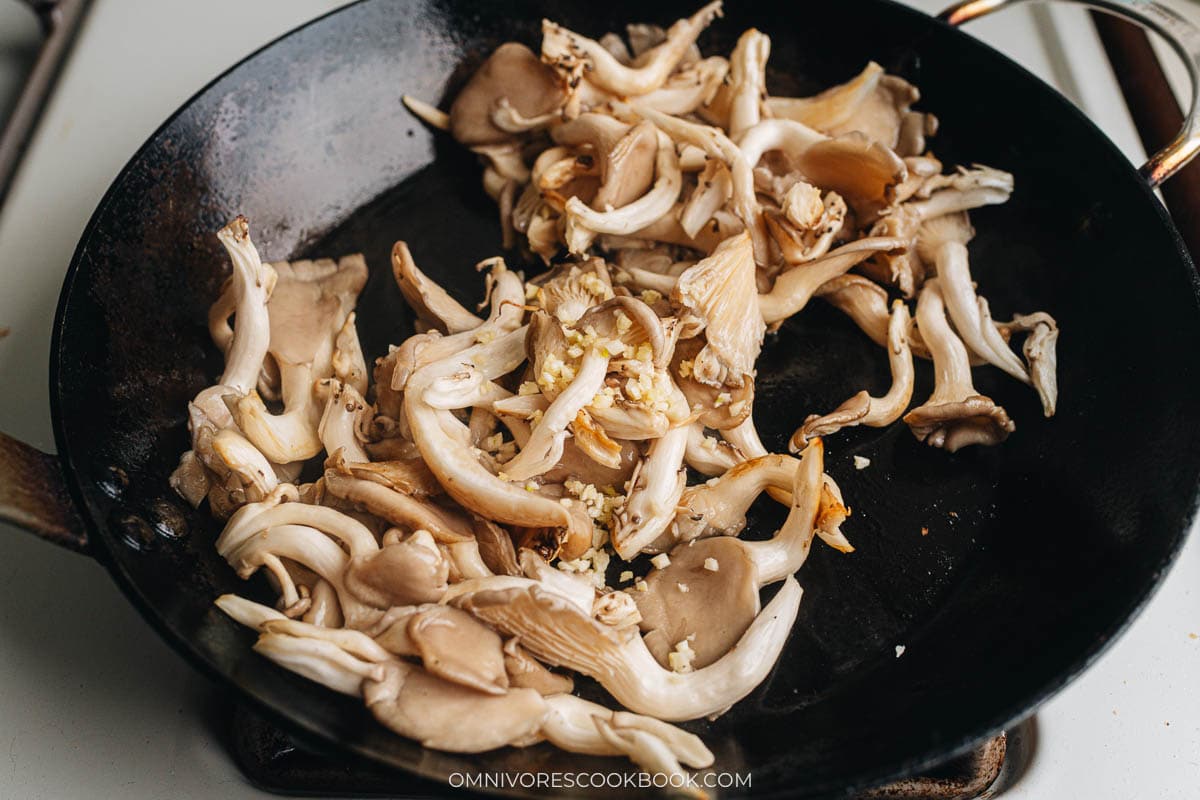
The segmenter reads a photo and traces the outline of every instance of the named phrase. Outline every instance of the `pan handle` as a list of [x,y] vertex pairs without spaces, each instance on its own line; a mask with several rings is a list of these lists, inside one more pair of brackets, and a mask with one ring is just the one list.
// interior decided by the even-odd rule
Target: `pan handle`
[[[1178,13],[1161,3],[1150,0],[1065,0],[1107,13],[1139,25],[1164,37],[1182,59],[1188,72],[1192,89],[1191,105],[1180,131],[1174,139],[1139,168],[1139,173],[1153,188],[1158,186],[1181,169],[1200,152],[1200,30]],[[1025,3],[1029,0],[965,0],[941,12],[938,18],[956,27],[1001,9]]]
[[87,531],[67,491],[58,457],[45,453],[0,432],[0,520],[12,523],[46,540],[70,550],[82,553],[89,553]]

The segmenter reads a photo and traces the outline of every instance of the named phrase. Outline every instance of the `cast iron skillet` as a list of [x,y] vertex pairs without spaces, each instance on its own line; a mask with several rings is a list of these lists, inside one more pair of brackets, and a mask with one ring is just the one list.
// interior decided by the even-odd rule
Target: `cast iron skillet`
[[[848,557],[818,546],[799,576],[806,593],[798,622],[779,664],[760,688],[718,721],[688,724],[714,749],[720,771],[752,771],[755,795],[840,795],[924,768],[1024,716],[1088,665],[1145,601],[1178,550],[1196,508],[1200,450],[1197,280],[1177,234],[1147,185],[1101,133],[1061,97],[1006,58],[940,22],[883,0],[854,3],[731,4],[701,44],[726,53],[742,30],[756,25],[772,36],[775,92],[809,90],[844,80],[871,58],[916,83],[942,123],[934,150],[947,164],[981,162],[1014,172],[1017,189],[1009,205],[977,211],[972,268],[997,317],[1044,307],[1061,322],[1059,413],[1045,421],[1032,390],[980,369],[976,386],[1006,406],[1019,428],[1003,446],[949,454],[918,444],[904,426],[840,434],[828,440],[829,466],[855,511],[846,528],[858,551]],[[467,0],[366,0],[283,37],[216,80],[166,123],[132,159],[100,204],[78,247],[62,293],[52,351],[53,410],[61,464],[4,438],[5,514],[102,560],[147,620],[190,661],[311,739],[433,778],[457,771],[609,770],[615,762],[561,754],[544,746],[467,757],[426,751],[376,725],[359,703],[307,683],[250,652],[253,635],[212,608],[218,593],[262,591],[238,580],[212,549],[218,526],[174,497],[165,480],[186,445],[185,403],[221,371],[203,321],[228,267],[212,232],[237,213],[246,213],[265,258],[364,251],[373,272],[360,306],[359,327],[369,358],[411,331],[386,259],[393,240],[407,239],[422,266],[471,301],[481,283],[471,265],[498,250],[498,226],[471,156],[419,124],[400,106],[401,93],[443,101],[493,46],[514,37],[535,45],[543,15],[594,36],[649,15],[664,23],[691,11],[693,1],[648,6],[626,0],[584,4],[538,0],[498,5]],[[777,451],[805,413],[830,408],[860,387],[886,384],[886,359],[846,319],[817,303],[771,337],[760,363],[758,418],[766,444]],[[932,388],[928,365],[921,365],[916,398]],[[778,520],[765,511],[754,526],[764,534]],[[852,455],[870,457],[870,469],[853,470]]]

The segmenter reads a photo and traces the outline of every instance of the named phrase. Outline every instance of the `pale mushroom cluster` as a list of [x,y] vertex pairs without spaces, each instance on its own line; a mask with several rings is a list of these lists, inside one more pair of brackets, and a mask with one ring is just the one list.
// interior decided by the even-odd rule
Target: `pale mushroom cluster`
[[[915,108],[919,89],[872,62],[847,82],[810,97],[770,97],[766,78],[771,39],[756,29],[744,31],[729,56],[701,56],[696,37],[721,14],[721,2],[712,2],[666,29],[640,23],[594,40],[545,20],[540,55],[520,43],[507,42],[490,55],[444,113],[413,97],[404,98],[412,111],[482,157],[484,188],[498,204],[506,247],[518,244],[548,264],[565,252],[574,258],[603,257],[615,286],[662,296],[704,328],[690,345],[686,323],[679,344],[687,354],[673,372],[692,403],[698,390],[732,397],[734,409],[749,409],[753,391],[753,364],[763,336],[818,297],[842,310],[887,352],[893,385],[878,397],[865,388],[831,411],[809,415],[792,438],[793,453],[812,437],[855,425],[884,426],[902,418],[921,441],[952,451],[971,444],[996,444],[1016,428],[1006,411],[974,388],[970,367],[990,364],[1036,390],[1047,417],[1055,411],[1057,323],[1043,311],[997,322],[972,278],[967,247],[974,234],[967,211],[1007,201],[1014,187],[1011,174],[977,164],[947,171],[927,147],[938,120]],[[934,361],[937,390],[912,411],[913,355]],[[708,428],[728,429],[706,418]]]
[[[382,724],[431,748],[465,753],[545,742],[578,753],[625,756],[647,771],[676,775],[712,764],[713,756],[696,736],[670,723],[720,716],[767,678],[787,640],[802,598],[796,576],[816,538],[846,554],[854,550],[840,528],[851,512],[825,467],[822,437],[853,425],[886,426],[902,417],[920,440],[948,450],[1005,439],[1014,427],[1005,410],[973,389],[971,366],[992,364],[1036,389],[1049,416],[1054,411],[1056,323],[1043,311],[996,323],[969,272],[967,210],[1008,199],[1012,176],[978,165],[946,174],[925,145],[937,122],[913,107],[918,90],[872,64],[850,82],[805,99],[767,96],[768,37],[747,30],[730,56],[701,58],[695,39],[721,11],[718,1],[665,29],[643,24],[593,40],[545,21],[541,55],[513,42],[499,46],[460,92],[447,115],[409,97],[409,107],[484,157],[484,187],[498,202],[506,240],[545,260],[545,270],[515,271],[501,257],[484,260],[485,302],[468,310],[421,268],[403,241],[391,252],[394,279],[416,318],[416,331],[367,367],[353,312],[368,275],[364,258],[263,263],[241,216],[218,232],[233,272],[208,316],[212,339],[225,355],[224,373],[188,405],[192,443],[171,480],[179,494],[225,521],[216,549],[243,579],[262,571],[277,597],[273,607],[226,594],[216,604],[259,635],[255,650],[291,671],[362,700]],[[754,425],[755,366],[766,336],[815,296],[840,309],[887,352],[893,384],[877,396],[864,389],[829,413],[808,416],[789,442],[794,455],[767,452]],[[783,526],[768,539],[742,539],[750,506],[765,493],[788,510]],[[915,356],[932,359],[937,379],[933,397],[910,411]],[[573,695],[573,674],[594,679],[618,706],[611,709]],[[1024,336],[1023,361],[1011,347]]]

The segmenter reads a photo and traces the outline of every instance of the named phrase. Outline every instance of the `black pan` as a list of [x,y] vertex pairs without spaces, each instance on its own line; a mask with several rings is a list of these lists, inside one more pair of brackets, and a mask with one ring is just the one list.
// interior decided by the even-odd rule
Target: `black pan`
[[[997,317],[1044,307],[1061,321],[1058,416],[1043,420],[1034,392],[990,370],[978,370],[977,386],[1006,406],[1019,428],[1003,446],[947,454],[918,443],[904,426],[839,434],[828,441],[828,465],[855,510],[847,530],[858,551],[848,556],[818,547],[799,575],[806,594],[790,643],[765,684],[723,717],[686,725],[710,743],[722,771],[751,771],[755,795],[836,796],[922,769],[1021,718],[1087,667],[1144,604],[1178,550],[1196,509],[1200,451],[1198,281],[1177,234],[1148,185],[1088,119],[1018,65],[943,23],[883,0],[854,3],[731,4],[701,44],[724,53],[749,25],[771,34],[774,92],[808,91],[846,79],[871,58],[916,83],[942,123],[934,150],[947,164],[983,162],[1015,173],[1017,189],[1010,204],[974,214],[973,270]],[[237,213],[247,213],[265,258],[364,251],[373,273],[360,306],[359,327],[369,359],[411,331],[386,258],[393,240],[406,238],[421,264],[468,301],[480,291],[473,264],[498,250],[499,228],[472,157],[406,114],[400,95],[445,100],[493,46],[512,36],[535,45],[543,15],[594,35],[649,16],[665,23],[689,11],[692,3],[489,3],[460,0],[367,0],[307,25],[252,56],[202,91],[152,137],[113,183],[84,233],[63,289],[52,346],[51,391],[60,463],[3,439],[5,512],[102,560],[147,620],[189,661],[310,739],[429,777],[474,770],[615,769],[614,762],[567,755],[544,746],[466,757],[427,751],[378,727],[360,705],[284,672],[250,651],[253,635],[212,608],[218,593],[264,589],[241,583],[213,551],[217,525],[176,498],[165,481],[186,444],[185,403],[219,373],[220,356],[208,341],[204,316],[228,268],[212,232]],[[863,387],[887,384],[886,361],[852,324],[818,303],[769,340],[760,364],[758,417],[767,446],[779,450],[798,421]],[[932,388],[928,365],[922,365],[916,397]],[[778,522],[766,510],[754,522],[761,531]],[[853,455],[871,458],[868,470],[852,469]]]

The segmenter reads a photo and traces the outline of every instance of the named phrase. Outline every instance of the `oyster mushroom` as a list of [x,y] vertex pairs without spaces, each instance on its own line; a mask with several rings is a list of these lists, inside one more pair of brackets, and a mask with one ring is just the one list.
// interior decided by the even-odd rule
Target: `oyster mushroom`
[[649,342],[656,355],[661,353],[663,346],[662,327],[653,311],[642,301],[627,297],[616,297],[594,307],[580,318],[575,327],[581,330],[594,330],[595,342],[588,345],[569,385],[560,391],[533,429],[531,436],[516,456],[504,465],[504,471],[512,480],[524,480],[544,473],[553,467],[561,458],[568,427],[603,387],[613,353],[620,347],[621,351]]
[[341,613],[349,627],[362,627],[372,622],[383,612],[358,597],[346,587],[343,577],[350,559],[335,541],[318,529],[306,525],[282,524],[263,529],[223,556],[244,580],[261,568],[266,568],[281,587],[284,603],[290,605],[296,597],[296,586],[282,559],[304,566],[328,582],[337,595]]
[[792,267],[779,275],[770,291],[757,296],[758,305],[763,321],[769,325],[780,323],[802,309],[820,288],[825,283],[844,274],[860,263],[878,252],[906,248],[909,242],[899,238],[871,237],[856,240],[840,247],[813,261]]
[[[755,193],[752,163],[746,158],[742,151],[721,129],[686,121],[636,103],[629,110],[650,121],[679,144],[693,145],[711,157],[721,159],[730,171],[732,184],[730,208],[742,222],[752,241],[755,263],[768,264],[770,251],[760,208]],[[694,239],[680,228],[680,243],[686,244]],[[669,241],[660,235],[651,237],[644,228],[637,235]]]
[[620,510],[614,513],[616,523],[612,535],[613,548],[623,559],[630,560],[647,545],[654,541],[672,522],[676,505],[686,485],[686,471],[683,464],[690,426],[684,425],[670,430],[652,442],[646,456],[639,464],[630,480],[630,487],[626,501]]
[[441,598],[447,587],[449,563],[442,555],[432,537],[427,531],[418,531],[404,539],[384,546],[369,555],[353,557],[347,566],[344,579],[346,590],[362,601],[376,608],[386,609],[390,607],[435,602]]
[[762,99],[766,94],[766,65],[770,51],[770,39],[759,31],[752,28],[744,32],[739,39],[730,58],[729,87],[729,137],[735,141],[747,130],[758,124],[761,118]]
[[749,375],[744,376],[740,386],[729,384],[710,385],[697,380],[694,376],[696,359],[707,345],[706,338],[699,336],[680,342],[676,347],[672,363],[672,376],[692,411],[691,416],[703,427],[720,430],[736,427],[750,416],[754,396],[754,378]]
[[335,465],[324,473],[324,487],[327,494],[339,498],[380,518],[391,524],[414,530],[427,530],[440,542],[451,544],[470,539],[473,535],[472,523],[459,512],[439,506],[425,499],[412,496],[400,490],[364,477],[356,477],[351,469]]
[[[936,174],[924,179],[907,200],[884,212],[869,231],[871,236],[892,236],[911,239],[917,244],[923,223],[944,215],[953,214],[982,206],[1006,202],[1013,189],[1013,180],[1010,174],[986,167],[977,166],[949,175]],[[863,266],[864,272],[883,283],[895,285],[905,297],[912,297],[924,279],[926,268],[917,245],[904,250],[879,254]]]
[[490,268],[487,278],[487,300],[490,304],[490,314],[483,324],[473,329],[446,336],[425,335],[424,338],[410,337],[395,355],[394,370],[390,380],[390,389],[396,392],[403,391],[414,372],[423,367],[448,358],[477,344],[485,344],[521,328],[524,315],[525,292],[522,279],[506,267],[502,258],[481,261],[477,269]]
[[406,630],[408,638],[426,670],[436,677],[489,694],[504,694],[510,686],[500,637],[470,615],[460,609],[445,605],[420,606],[417,611],[407,619]]
[[427,747],[450,752],[475,753],[494,749],[508,744],[525,742],[535,736],[546,713],[546,705],[541,695],[531,689],[514,688],[503,694],[488,694],[438,678],[422,669],[401,661],[391,661],[382,666],[382,676],[362,684],[362,695],[372,714],[388,728]]
[[[585,253],[597,233],[629,234],[639,230],[670,211],[677,199],[682,185],[682,179],[674,144],[668,136],[660,132],[656,134],[657,150],[654,164],[656,177],[653,187],[643,195],[619,207],[597,211],[577,196],[570,197],[565,203],[566,223],[566,240],[570,253]],[[643,167],[634,159],[627,168],[615,167],[593,202],[599,202],[606,185],[612,187],[610,201],[620,198],[623,182],[636,186],[644,175]],[[632,136],[639,131],[639,125],[628,135]],[[629,179],[623,178],[628,169]]]
[[[1058,327],[1055,319],[1045,312],[1038,312],[1028,315],[1016,315],[1012,321],[1000,325],[1010,332],[1029,332],[1023,346],[1023,350],[1032,384],[1040,397],[1046,418],[1054,415],[1057,401],[1056,346],[1058,335]],[[990,319],[986,299],[979,297],[980,315],[986,320]]]
[[977,444],[995,444],[1005,439],[1016,428],[1004,409],[987,397],[977,393],[972,382],[967,350],[947,323],[943,298],[938,278],[927,282],[921,291],[917,307],[917,322],[922,338],[932,353],[935,372],[935,392],[925,404],[907,413],[903,418],[919,440],[953,453],[962,447]]
[[680,787],[679,793],[699,797],[706,796],[701,790],[692,790],[680,762],[699,767],[711,765],[713,756],[697,737],[651,717],[615,711],[564,693],[547,699],[549,708],[541,733],[546,740],[567,751],[599,755],[624,755],[650,775],[665,775],[670,785]]
[[599,159],[601,183],[590,206],[602,212],[610,208],[622,208],[643,196],[651,187],[654,182],[656,159],[661,149],[657,131],[652,124],[643,122],[632,127],[609,148],[595,151]]
[[216,234],[229,255],[233,266],[232,286],[233,310],[237,321],[226,350],[225,368],[217,384],[237,394],[246,394],[256,385],[269,345],[271,334],[268,306],[279,276],[272,265],[263,263],[250,237],[248,220],[243,216],[238,216]]
[[801,588],[789,577],[731,650],[710,666],[685,674],[662,669],[640,636],[634,635],[622,642],[616,633],[560,597],[537,586],[469,594],[453,601],[504,635],[519,636],[523,646],[545,663],[566,667],[594,678],[620,703],[635,712],[670,721],[693,719],[722,712],[746,695],[766,677],[782,649],[799,607]]
[[757,299],[754,256],[750,236],[743,234],[725,240],[709,256],[684,272],[679,278],[672,296],[673,302],[681,306],[706,332],[707,344],[695,358],[692,373],[698,381],[712,385],[741,386],[747,377],[753,375],[755,361],[760,350],[765,330],[762,320],[745,310],[753,308]]
[[512,687],[533,689],[544,696],[567,694],[573,690],[574,682],[570,677],[550,671],[521,647],[517,638],[511,638],[504,643],[505,668]]
[[897,299],[893,304],[888,330],[887,347],[892,384],[886,394],[879,397],[872,396],[865,390],[859,392],[826,415],[810,415],[789,440],[789,450],[797,453],[812,437],[829,435],[845,427],[860,425],[883,427],[899,419],[910,403],[914,385],[914,370],[908,333],[911,321],[907,306]]
[[857,133],[850,133],[831,138],[791,119],[768,119],[745,131],[738,144],[746,162],[753,168],[767,151],[778,150],[812,183],[839,194],[861,215],[867,216],[889,205],[894,197],[894,188],[907,177],[907,165],[893,151]]
[[456,301],[439,285],[423,273],[417,266],[406,243],[398,240],[393,247],[391,257],[394,278],[402,294],[421,322],[429,328],[434,328],[444,334],[453,334],[478,328],[484,322]]
[[835,237],[843,232],[848,209],[844,200],[835,192],[826,193],[823,198],[819,189],[805,181],[797,181],[788,188],[783,196],[780,211],[768,211],[763,215],[767,228],[779,248],[785,264],[793,266],[812,261],[827,253]]
[[697,184],[679,214],[679,223],[685,233],[690,237],[695,238],[706,223],[728,202],[732,195],[732,180],[728,167],[722,162],[715,159],[711,159],[706,161],[703,169],[697,178]]
[[365,682],[381,680],[386,674],[384,665],[356,658],[334,643],[325,640],[274,633],[263,633],[254,646],[254,650],[275,663],[308,679],[341,693],[357,697],[361,695]]
[[743,460],[731,444],[714,436],[707,436],[702,422],[694,422],[689,427],[689,436],[685,451],[685,461],[688,466],[704,475],[712,477],[722,474],[732,468]]
[[1029,377],[1023,365],[990,319],[983,319],[970,270],[967,243],[975,234],[964,212],[932,218],[922,226],[918,239],[921,256],[927,262],[936,264],[939,287],[956,332],[968,348],[988,362],[1021,381],[1028,383]]
[[687,487],[679,501],[672,532],[676,542],[688,542],[697,538],[720,535],[737,536],[746,525],[746,514],[755,499],[770,487],[775,487],[790,494],[798,463],[796,459],[785,455],[769,454],[740,462],[719,476],[705,483]]
[[[573,324],[592,307],[613,298],[613,289],[608,267],[602,258],[591,258],[581,263],[571,263],[558,267],[536,285],[535,299],[548,314],[562,323]],[[540,320],[536,325],[531,318],[531,325],[537,336],[549,335],[553,332],[539,330],[539,325],[549,328],[548,320]],[[565,339],[558,343],[565,345]]]
[[507,42],[498,47],[474,74],[452,103],[449,113],[449,130],[456,140],[467,146],[493,145],[512,141],[514,134],[497,126],[493,118],[498,105],[503,100],[513,112],[524,118],[538,118],[562,107],[566,97],[554,71],[542,63],[536,54],[523,45],[513,42]]
[[671,26],[664,41],[644,52],[638,60],[638,66],[625,66],[599,43],[571,31],[548,20],[543,20],[542,60],[552,65],[567,77],[586,77],[587,82],[608,93],[621,97],[631,97],[648,94],[663,85],[700,34],[721,11],[721,1],[717,0],[706,5],[690,17],[679,20]]
[[[669,656],[678,642],[688,640],[695,655],[691,667],[701,669],[717,661],[735,646],[759,613],[759,584],[756,564],[738,539],[727,536],[718,536],[671,550],[670,562],[665,568],[653,570],[646,578],[647,591],[633,593],[642,619],[640,625],[646,647],[661,666],[670,668]],[[706,564],[719,566],[716,570],[706,568]]]
[[637,101],[640,107],[652,108],[663,113],[678,116],[685,116],[699,111],[719,93],[729,72],[729,62],[721,57],[709,57],[674,72],[660,88],[639,97]]
[[307,460],[322,451],[322,445],[317,430],[322,410],[314,395],[314,383],[332,375],[333,342],[343,327],[366,280],[367,268],[361,255],[343,257],[338,263],[331,260],[284,262],[273,264],[279,278],[267,306],[270,319],[271,340],[268,355],[278,367],[284,411],[279,415],[270,413],[258,393],[252,390],[243,397],[230,401],[232,414],[248,439],[274,463],[286,463]]
[[872,61],[856,77],[845,83],[832,87],[812,96],[803,98],[781,97],[771,97],[766,100],[766,105],[773,117],[793,120],[820,131],[829,132],[845,124],[874,92],[885,72],[880,65]]
[[318,383],[317,394],[327,397],[322,415],[317,426],[317,432],[323,448],[329,455],[341,451],[346,460],[354,462],[369,462],[370,458],[361,444],[358,432],[363,426],[362,418],[367,409],[367,404],[358,390],[349,384],[333,379],[327,379]]

